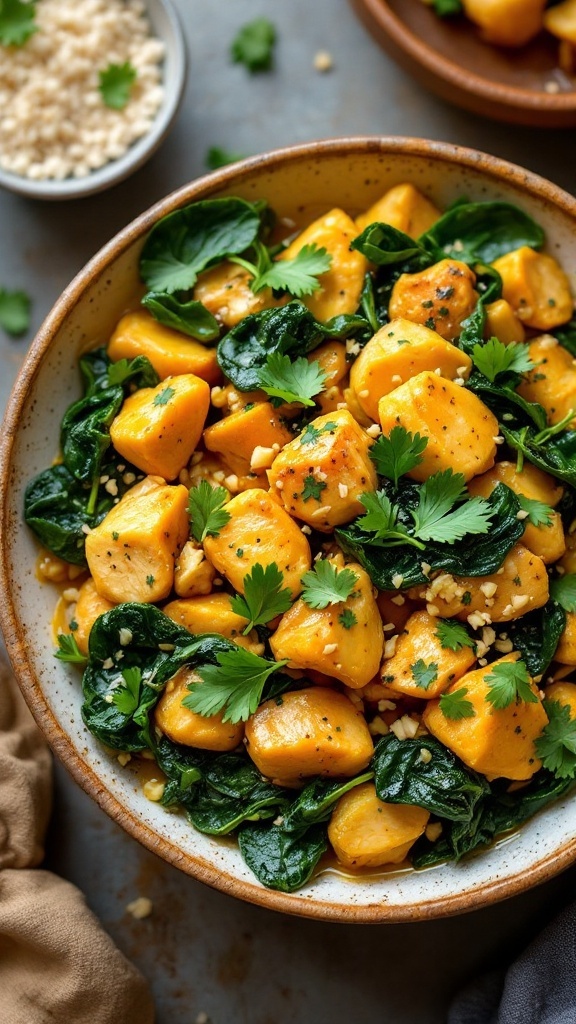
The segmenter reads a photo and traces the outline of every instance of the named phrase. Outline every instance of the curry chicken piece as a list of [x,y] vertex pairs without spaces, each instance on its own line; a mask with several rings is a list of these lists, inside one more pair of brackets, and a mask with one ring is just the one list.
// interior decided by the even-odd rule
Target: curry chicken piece
[[429,327],[445,339],[452,340],[460,335],[462,322],[471,314],[478,300],[478,294],[475,288],[476,278],[474,272],[465,264],[457,260],[445,259],[418,273],[401,275],[393,288],[389,304],[390,319],[401,318]]
[[168,683],[154,711],[154,722],[156,727],[174,743],[206,750],[221,751],[229,751],[235,749],[242,741],[244,730],[243,723],[222,722],[223,713],[205,717],[185,707],[182,702],[189,695],[188,685],[193,682],[202,685],[198,676],[188,667],[184,665]]
[[[411,615],[398,638],[393,655],[383,662],[381,672],[382,681],[392,690],[409,696],[430,699],[437,696],[470,669],[476,659],[472,645],[462,647],[456,651],[442,646],[438,631],[438,618],[430,615],[426,610],[420,610]],[[418,681],[421,677],[416,670],[420,664],[423,668],[433,666],[426,685]]]
[[441,217],[441,213],[432,202],[410,183],[401,183],[388,190],[385,195],[369,208],[366,212],[359,215],[356,220],[360,232],[373,223],[381,222],[392,226],[413,238],[417,238],[429,230],[436,221]]
[[430,816],[427,810],[413,805],[385,803],[377,797],[374,783],[367,782],[354,788],[340,798],[333,812],[328,829],[328,837],[340,863],[351,868],[364,868],[401,863],[418,837],[424,832]]
[[131,359],[139,355],[146,356],[162,380],[168,377],[183,374],[192,374],[201,378],[211,385],[218,384],[221,378],[216,356],[216,350],[198,342],[186,335],[158,323],[148,312],[136,311],[127,314],[120,319],[111,337],[107,347],[107,354],[113,362],[124,358]]

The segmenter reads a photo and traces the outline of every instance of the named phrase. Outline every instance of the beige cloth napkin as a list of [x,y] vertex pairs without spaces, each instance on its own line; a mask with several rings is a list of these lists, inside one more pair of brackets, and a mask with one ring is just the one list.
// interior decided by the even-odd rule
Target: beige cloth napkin
[[51,805],[51,756],[27,709],[5,662],[0,660],[0,1024],[154,1024],[154,1011],[150,992],[142,975],[123,957],[85,903],[84,897],[74,886],[52,874],[36,868],[43,858],[43,843]]

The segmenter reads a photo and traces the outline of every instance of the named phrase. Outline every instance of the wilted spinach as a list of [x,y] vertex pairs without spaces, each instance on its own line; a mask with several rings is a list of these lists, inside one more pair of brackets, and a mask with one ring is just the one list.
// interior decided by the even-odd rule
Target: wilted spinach
[[199,301],[191,299],[181,299],[176,295],[163,292],[149,291],[142,300],[142,304],[158,322],[203,343],[211,342],[219,338],[220,330],[218,322],[211,312]]
[[359,251],[373,264],[378,267],[402,265],[404,272],[416,272],[430,266],[435,260],[435,256],[419,242],[396,228],[382,222],[373,222],[364,229],[352,242],[349,248]]
[[418,239],[420,244],[434,254],[436,259],[448,256],[473,265],[477,263],[489,264],[507,253],[524,246],[540,249],[544,243],[544,230],[527,214],[516,205],[497,201],[463,203],[453,206]]
[[519,650],[530,674],[535,677],[544,673],[552,661],[566,623],[566,612],[555,600],[549,600],[546,605],[507,624],[507,630],[513,642],[515,650]]
[[572,355],[576,357],[576,318],[572,318],[568,323],[554,331],[555,336],[561,345],[567,349]]
[[502,424],[501,431],[509,445],[536,466],[576,488],[576,430],[566,430],[542,442],[536,442],[537,433],[533,428],[527,427],[520,429],[509,429]]
[[264,780],[254,763],[244,754],[231,753],[218,755],[204,771],[202,782],[194,788],[192,798],[187,803],[188,816],[198,830],[208,834],[225,835],[236,829],[244,822],[275,817],[280,814],[293,798],[293,793]]
[[246,863],[263,885],[284,892],[293,892],[305,885],[321,857],[326,851],[328,847],[326,828],[320,825],[316,825],[301,831],[287,832],[281,826],[256,824],[244,826],[239,832],[238,841],[242,855]]

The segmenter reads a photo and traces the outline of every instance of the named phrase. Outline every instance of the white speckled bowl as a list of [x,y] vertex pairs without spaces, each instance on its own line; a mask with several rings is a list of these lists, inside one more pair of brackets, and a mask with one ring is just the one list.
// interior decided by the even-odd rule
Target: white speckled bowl
[[140,139],[136,140],[122,156],[81,178],[67,178],[63,180],[46,180],[38,181],[0,169],[0,187],[37,199],[54,200],[77,199],[103,191],[121,182],[141,167],[156,151],[168,133],[180,106],[186,81],[187,67],[187,54],[181,27],[175,10],[170,0],[145,0],[149,20],[153,34],[164,42],[166,50],[162,73],[164,98],[150,131]]
[[59,421],[67,405],[80,394],[75,358],[85,347],[104,342],[138,288],[138,256],[146,233],[158,218],[195,199],[236,194],[249,199],[265,198],[281,216],[291,216],[303,207],[314,216],[337,204],[354,213],[374,202],[387,188],[406,179],[425,191],[442,208],[462,194],[474,199],[503,199],[518,203],[546,228],[549,251],[558,255],[569,272],[576,267],[576,200],[534,174],[489,156],[445,144],[410,139],[362,138],[313,143],[253,158],[188,184],[146,212],[104,247],[66,289],[38,333],[11,395],[0,442],[1,549],[0,554],[0,617],[9,653],[25,698],[56,753],[87,792],[134,837],[174,865],[214,887],[263,906],[298,915],[350,922],[412,921],[470,910],[525,890],[562,870],[576,859],[576,799],[563,799],[535,817],[514,835],[459,865],[447,864],[420,872],[404,869],[367,878],[346,876],[329,868],[299,893],[288,895],[264,889],[246,868],[235,845],[197,833],[183,819],[146,800],[131,769],[123,769],[87,731],[81,720],[79,674],[54,659],[49,627],[55,598],[52,587],[40,584],[35,575],[36,543],[21,520],[25,482],[51,462],[56,450]]

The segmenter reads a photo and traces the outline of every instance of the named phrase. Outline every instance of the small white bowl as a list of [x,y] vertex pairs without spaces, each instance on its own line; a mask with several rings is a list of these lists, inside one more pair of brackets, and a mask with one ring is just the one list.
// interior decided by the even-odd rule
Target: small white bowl
[[182,31],[177,14],[170,0],[146,0],[147,14],[153,34],[165,44],[165,55],[162,72],[164,99],[150,131],[131,145],[123,155],[81,178],[70,177],[63,180],[44,180],[38,181],[0,169],[0,187],[37,199],[55,200],[76,199],[102,191],[117,184],[128,177],[138,169],[152,156],[166,136],[177,113],[182,97],[186,80],[187,66],[187,55]]

